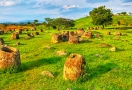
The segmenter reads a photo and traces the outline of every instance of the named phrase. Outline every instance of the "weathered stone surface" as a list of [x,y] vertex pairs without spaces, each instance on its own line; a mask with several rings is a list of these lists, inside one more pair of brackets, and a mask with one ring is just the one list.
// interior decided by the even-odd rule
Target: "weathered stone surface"
[[109,31],[105,33],[107,34],[105,35],[110,35],[112,33]]
[[117,36],[121,36],[121,33],[119,32],[115,32],[116,37]]
[[43,32],[43,29],[40,29],[39,32]]
[[3,45],[4,43],[4,42],[3,38],[0,38],[0,45]]
[[82,29],[78,29],[77,31],[77,35],[80,36],[82,36],[83,35],[85,31]]
[[10,67],[18,68],[20,65],[21,64],[20,59],[20,53],[18,49],[8,46],[2,46],[0,49],[0,69],[7,68],[12,68]]
[[74,36],[75,35],[73,31],[70,31],[69,33],[69,37],[72,36]]
[[63,42],[68,41],[69,37],[69,31],[64,32],[66,31],[62,31],[62,41],[65,41]]
[[4,34],[4,30],[0,30],[0,35],[3,35]]
[[109,49],[110,51],[115,52],[117,48],[115,47],[113,47]]
[[66,51],[62,50],[58,51],[56,53],[57,56],[62,56],[67,54]]
[[21,44],[22,43],[18,42],[14,45],[18,46],[21,45]]
[[17,31],[18,34],[22,34],[22,29],[21,29]]
[[88,38],[92,38],[92,32],[85,32],[83,36],[84,37]]
[[65,65],[64,63],[63,77],[65,80],[75,80],[80,77],[83,73],[83,71],[85,63],[83,56],[78,54],[70,54],[70,55],[66,60]]
[[27,33],[25,39],[29,39],[33,37],[34,37],[33,33]]
[[80,44],[82,42],[83,43],[84,42],[88,42],[88,40],[82,37],[80,38],[79,39]]
[[100,28],[98,27],[94,27],[94,30],[98,30]]
[[19,34],[18,33],[14,33],[12,34],[10,39],[12,40],[17,39],[19,39]]
[[102,43],[98,46],[103,47],[111,47],[111,45],[103,43]]
[[79,43],[79,39],[77,35],[73,35],[75,36],[69,36],[69,40],[68,43],[71,44],[75,44]]
[[35,32],[34,35],[39,35],[39,32]]
[[66,90],[73,90],[71,88],[67,88]]
[[46,76],[50,78],[54,78],[54,75],[49,71],[44,71],[40,74],[43,76]]
[[62,35],[56,33],[52,35],[52,39],[51,42],[56,43],[60,43],[58,42],[62,41]]
[[46,49],[50,49],[51,47],[47,45],[48,46],[43,47]]
[[96,37],[99,38],[102,36],[99,34],[95,34]]

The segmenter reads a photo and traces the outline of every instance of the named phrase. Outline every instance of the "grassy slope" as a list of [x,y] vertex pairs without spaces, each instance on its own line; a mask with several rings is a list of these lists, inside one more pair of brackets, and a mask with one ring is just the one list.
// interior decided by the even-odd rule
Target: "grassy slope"
[[90,17],[85,17],[75,20],[75,28],[83,28],[81,27],[86,28],[90,26],[95,26],[90,22],[92,22],[92,18]]
[[[0,35],[0,37],[4,37],[5,43],[10,45],[19,49],[21,53],[21,63],[22,61],[21,68],[22,68],[20,72],[12,74],[6,73],[0,73],[0,89],[5,90],[66,90],[66,88],[72,88],[72,90],[130,90],[132,87],[132,76],[131,78],[132,72],[132,61],[131,59],[132,55],[131,50],[132,52],[132,34],[132,30],[123,30],[120,32],[129,34],[127,35],[129,36],[121,36],[119,40],[114,40],[112,39],[116,37],[113,35],[115,31],[111,29],[112,35],[108,36],[106,34],[107,30],[97,31],[92,31],[95,35],[95,33],[99,33],[103,35],[102,39],[95,38],[91,39],[88,40],[88,42],[77,44],[69,44],[66,42],[55,44],[50,43],[51,38],[50,34],[56,32],[51,30],[50,31],[46,31],[42,33],[34,38],[27,40],[22,40],[25,35],[25,34],[20,35],[21,39],[17,40],[14,40],[10,41],[9,39],[10,35]],[[88,67],[89,67],[89,69],[88,73],[90,74],[89,79],[85,82],[74,82],[64,81],[62,76],[63,74],[63,66],[67,57],[68,57],[70,53],[76,53],[80,54],[84,56]],[[100,48],[99,45],[101,43],[105,43],[109,44],[118,48],[118,52],[111,52],[110,53],[109,48]],[[40,75],[43,70],[48,70],[54,74],[55,78],[51,79]],[[68,54],[67,56],[57,56],[56,57],[55,52],[59,50],[64,50],[69,53]],[[13,44],[19,41],[23,44],[19,46],[14,46]],[[47,49],[43,48],[47,45],[48,45],[52,48],[51,49]],[[101,56],[96,56],[94,55],[98,54]]]
[[[85,28],[89,27],[94,26],[91,22],[92,22],[92,18],[90,17],[85,17],[75,20],[75,27],[78,28],[83,28],[81,27]],[[117,24],[117,21],[122,19],[124,22],[121,24],[126,24],[126,22],[128,22],[132,24],[132,16],[113,16],[113,24]]]

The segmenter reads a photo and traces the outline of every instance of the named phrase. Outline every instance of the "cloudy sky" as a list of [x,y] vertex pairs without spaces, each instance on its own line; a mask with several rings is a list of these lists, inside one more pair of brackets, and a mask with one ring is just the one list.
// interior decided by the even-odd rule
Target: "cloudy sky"
[[75,19],[88,15],[91,10],[96,7],[103,6],[105,5],[106,7],[112,9],[112,12],[115,13],[124,11],[128,12],[132,12],[132,0],[0,0],[0,22],[8,22],[6,21],[13,22],[25,20],[35,20],[35,19],[43,21],[45,17],[53,18],[62,17],[66,18]]

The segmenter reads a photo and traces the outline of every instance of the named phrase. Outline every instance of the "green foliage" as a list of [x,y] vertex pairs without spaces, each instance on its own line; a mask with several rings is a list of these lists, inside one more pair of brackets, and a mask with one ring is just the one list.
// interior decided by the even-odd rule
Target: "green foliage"
[[67,28],[72,27],[76,24],[74,24],[74,20],[63,18],[57,18],[53,19],[49,18],[45,18],[45,22],[43,24],[47,27],[52,27],[53,29],[60,28]]
[[75,26],[74,25],[74,20],[63,18],[57,18],[53,20],[52,25],[57,27],[61,27],[66,28]]
[[101,6],[97,8],[95,8],[91,11],[89,13],[93,20],[93,22],[92,20],[93,24],[98,25],[104,25],[102,26],[107,25],[108,25],[112,23],[112,17],[113,15],[110,9],[106,9],[105,6]]
[[128,15],[127,12],[121,12],[116,14],[120,16],[121,14],[121,16],[126,15]]

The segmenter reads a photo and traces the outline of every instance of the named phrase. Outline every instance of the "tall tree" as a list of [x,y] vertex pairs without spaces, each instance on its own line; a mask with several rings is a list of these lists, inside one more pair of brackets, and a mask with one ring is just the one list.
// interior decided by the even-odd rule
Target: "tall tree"
[[34,20],[33,24],[36,25],[38,22],[38,20]]
[[102,25],[104,29],[105,24],[106,25],[108,25],[112,23],[112,18],[113,14],[111,10],[112,9],[108,9],[104,6],[99,6],[101,7],[95,8],[91,11],[89,13],[92,18],[92,20],[93,24],[98,25]]

